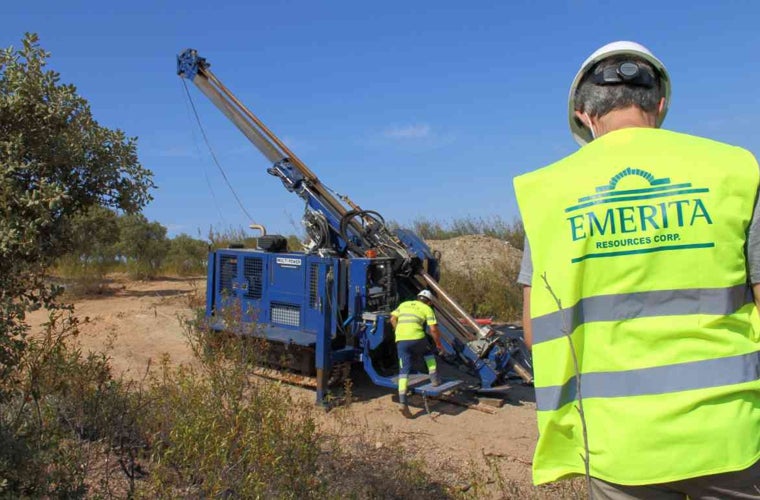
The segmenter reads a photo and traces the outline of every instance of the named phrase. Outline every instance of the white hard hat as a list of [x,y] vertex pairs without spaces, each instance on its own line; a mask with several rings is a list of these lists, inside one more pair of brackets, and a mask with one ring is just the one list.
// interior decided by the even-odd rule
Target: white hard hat
[[417,298],[423,298],[427,300],[432,302],[433,296],[431,292],[426,289],[421,291],[417,294]]
[[575,140],[582,146],[589,142],[593,139],[591,132],[586,125],[575,116],[575,95],[579,84],[586,72],[602,60],[617,55],[630,55],[639,57],[649,62],[655,69],[659,75],[662,89],[665,100],[663,109],[657,118],[656,127],[660,127],[668,110],[671,92],[671,85],[669,75],[663,63],[645,47],[635,42],[627,41],[616,41],[603,46],[597,50],[585,60],[575,77],[570,88],[569,97],[569,121],[571,131]]

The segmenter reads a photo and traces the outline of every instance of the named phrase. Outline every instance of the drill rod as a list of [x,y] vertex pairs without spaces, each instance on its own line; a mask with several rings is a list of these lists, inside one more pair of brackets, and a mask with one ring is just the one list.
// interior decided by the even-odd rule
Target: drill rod
[[[418,274],[421,280],[429,287],[434,290],[439,300],[451,309],[468,323],[477,332],[474,337],[470,332],[466,332],[472,338],[467,338],[467,341],[482,337],[480,326],[455,300],[442,289],[435,279],[426,272],[423,271]],[[462,331],[466,331],[463,327]]]

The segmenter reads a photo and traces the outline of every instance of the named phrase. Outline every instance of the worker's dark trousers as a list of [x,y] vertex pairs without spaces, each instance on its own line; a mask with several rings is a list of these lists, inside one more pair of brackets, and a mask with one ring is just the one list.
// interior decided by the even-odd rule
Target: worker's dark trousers
[[742,471],[711,475],[673,482],[652,485],[638,486],[626,486],[609,483],[592,477],[590,496],[592,500],[635,500],[639,499],[654,500],[703,500],[736,499],[760,499],[760,461],[749,468]]
[[401,341],[397,342],[397,349],[399,360],[399,374],[408,376],[411,370],[413,360],[433,355],[433,353],[426,338],[415,340]]
[[433,353],[425,337],[418,340],[410,340],[400,341],[396,343],[399,361],[399,375],[398,380],[399,400],[402,404],[406,404],[406,393],[408,385],[408,377],[410,373],[413,361],[416,358],[424,357],[429,370],[432,374],[436,369],[435,355]]

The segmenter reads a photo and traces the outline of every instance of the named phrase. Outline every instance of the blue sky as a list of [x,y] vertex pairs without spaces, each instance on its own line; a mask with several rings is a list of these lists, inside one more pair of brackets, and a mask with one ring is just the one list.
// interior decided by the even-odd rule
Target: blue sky
[[[577,149],[567,127],[566,104],[569,85],[582,61],[597,47],[612,40],[631,39],[647,45],[668,67],[675,91],[664,127],[741,145],[759,154],[760,83],[760,1],[620,2],[463,2],[257,1],[113,2],[41,0],[4,5],[0,23],[0,46],[18,46],[25,31],[37,32],[52,57],[49,65],[88,99],[99,122],[138,137],[140,161],[155,173],[155,199],[144,212],[168,227],[171,235],[181,232],[205,236],[209,228],[241,227],[249,224],[219,174],[191,116],[180,78],[175,75],[175,56],[189,46],[209,60],[216,75],[293,150],[330,187],[391,220],[407,223],[419,217],[447,221],[457,217],[517,217],[511,178],[554,161]],[[190,90],[214,150],[250,214],[272,232],[293,233],[299,230],[303,203],[266,172],[267,161],[192,85]]]

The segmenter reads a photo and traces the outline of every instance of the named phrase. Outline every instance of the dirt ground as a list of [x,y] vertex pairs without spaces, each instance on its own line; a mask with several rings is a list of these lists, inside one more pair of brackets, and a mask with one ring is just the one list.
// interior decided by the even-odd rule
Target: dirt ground
[[[461,471],[474,470],[487,471],[485,455],[498,458],[499,470],[503,477],[526,484],[530,484],[530,465],[537,436],[534,397],[531,389],[519,386],[510,391],[505,405],[492,414],[437,401],[430,404],[431,413],[427,414],[419,399],[414,418],[409,420],[402,417],[392,399],[392,391],[374,386],[361,370],[354,370],[352,376],[354,401],[349,409],[351,418],[361,422],[379,435],[406,436],[420,452],[419,456],[433,470],[445,464],[441,469],[450,470],[453,463]],[[85,350],[104,351],[110,355],[115,373],[134,379],[141,378],[149,366],[156,366],[164,354],[169,355],[172,364],[193,363],[193,356],[183,336],[181,319],[188,316],[204,294],[204,280],[168,278],[145,282],[136,282],[115,278],[109,283],[110,293],[75,301],[77,316],[90,319],[81,327],[79,341]],[[41,311],[29,317],[31,326],[38,328],[46,318]],[[313,398],[315,394],[307,389],[293,387],[295,391],[307,398]],[[330,411],[320,418],[332,419]]]

